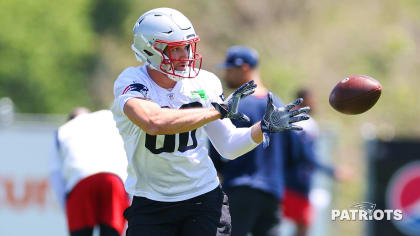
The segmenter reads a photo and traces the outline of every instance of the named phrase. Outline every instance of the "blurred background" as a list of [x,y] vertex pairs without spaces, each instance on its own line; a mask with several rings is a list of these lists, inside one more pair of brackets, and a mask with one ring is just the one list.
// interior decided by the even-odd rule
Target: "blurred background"
[[[23,235],[24,225],[33,225],[41,231],[38,235],[65,235],[65,219],[48,188],[47,171],[48,152],[53,140],[53,131],[65,121],[65,116],[74,106],[86,106],[94,110],[109,108],[113,99],[113,82],[124,68],[138,65],[130,46],[132,42],[132,27],[141,14],[153,8],[166,6],[179,10],[191,20],[200,38],[200,51],[203,56],[203,68],[223,77],[223,71],[216,69],[216,64],[223,61],[226,49],[232,45],[241,44],[255,48],[260,53],[260,70],[264,84],[286,102],[293,100],[295,92],[300,87],[310,88],[315,94],[318,104],[314,117],[321,126],[324,157],[333,164],[345,164],[353,167],[354,178],[344,184],[321,179],[318,184],[331,194],[326,206],[330,209],[348,209],[354,204],[370,200],[380,205],[381,200],[372,197],[380,191],[376,187],[386,184],[398,167],[406,164],[393,161],[397,158],[404,159],[404,150],[384,153],[390,143],[411,143],[407,156],[419,160],[420,145],[416,141],[420,134],[419,118],[420,114],[420,56],[420,0],[373,0],[369,1],[351,0],[277,0],[228,0],[199,1],[195,0],[153,1],[129,0],[75,0],[71,1],[55,0],[5,0],[0,3],[0,90],[0,235]],[[333,110],[328,103],[329,93],[338,81],[352,74],[366,74],[378,80],[383,86],[382,96],[374,107],[366,113],[354,116],[344,115]],[[316,217],[322,221],[317,235],[374,235],[376,226],[360,221],[331,221],[329,210]],[[420,235],[419,231],[406,231],[407,235]],[[379,165],[375,162],[380,155],[380,160],[391,159]],[[45,217],[46,221],[35,223],[32,218],[45,219],[39,217]],[[410,196],[420,202],[418,191]],[[384,178],[374,173],[385,172]],[[388,164],[396,169],[386,170]],[[55,225],[59,229],[51,229]]]

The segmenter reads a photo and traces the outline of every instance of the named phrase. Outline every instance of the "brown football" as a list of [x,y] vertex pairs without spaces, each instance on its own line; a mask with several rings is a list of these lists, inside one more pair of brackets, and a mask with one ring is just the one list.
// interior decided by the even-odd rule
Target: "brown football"
[[368,110],[375,105],[379,98],[381,94],[382,87],[380,83],[376,80],[369,76],[365,75],[352,75],[337,83],[330,93],[329,102],[332,107],[336,110],[340,112],[345,114],[349,114],[353,115],[362,113]]

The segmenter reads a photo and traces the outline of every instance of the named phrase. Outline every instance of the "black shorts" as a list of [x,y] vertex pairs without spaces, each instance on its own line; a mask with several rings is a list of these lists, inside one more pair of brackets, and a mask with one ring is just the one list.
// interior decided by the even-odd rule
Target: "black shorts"
[[123,213],[128,222],[128,226],[126,236],[198,236],[224,236],[230,235],[231,229],[231,220],[229,210],[228,199],[219,186],[213,190],[209,192],[194,198],[177,202],[163,202],[151,200],[143,197],[134,197],[132,205]]
[[273,195],[263,191],[245,186],[237,186],[226,190],[229,199],[230,207],[230,211],[232,218],[232,236],[245,236],[250,234],[255,235],[266,235],[264,236],[278,235],[281,218],[279,206],[279,200]]

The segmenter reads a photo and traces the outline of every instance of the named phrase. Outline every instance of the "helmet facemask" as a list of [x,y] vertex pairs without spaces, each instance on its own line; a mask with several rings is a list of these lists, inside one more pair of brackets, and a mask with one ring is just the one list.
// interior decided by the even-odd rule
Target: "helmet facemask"
[[[171,79],[177,81],[186,78],[194,78],[198,75],[201,68],[202,62],[202,58],[198,52],[198,44],[199,38],[195,36],[193,39],[185,40],[186,41],[169,42],[161,40],[157,40],[152,47],[161,54],[162,58],[159,68],[155,68],[165,74]],[[175,58],[171,50],[178,47],[185,47],[184,51],[187,50],[185,57]],[[179,68],[184,63],[184,68],[180,71]]]

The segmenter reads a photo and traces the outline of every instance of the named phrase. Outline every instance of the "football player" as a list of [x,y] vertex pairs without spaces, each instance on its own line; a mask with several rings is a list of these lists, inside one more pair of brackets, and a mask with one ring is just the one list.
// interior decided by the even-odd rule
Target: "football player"
[[[290,145],[292,157],[288,159],[285,177],[285,182],[286,186],[283,201],[280,203],[283,207],[283,216],[293,222],[296,227],[295,236],[305,236],[310,234],[309,229],[315,217],[315,212],[309,198],[310,193],[312,189],[313,175],[316,170],[318,170],[335,180],[340,181],[345,181],[352,178],[352,169],[348,166],[340,164],[339,166],[335,167],[326,164],[321,161],[319,154],[316,149],[317,143],[320,136],[320,131],[318,125],[315,120],[312,118],[299,124],[303,128],[304,132],[295,132],[295,135],[289,140],[292,144]],[[316,110],[316,102],[315,97],[312,91],[307,89],[301,89],[297,91],[296,96],[300,97],[305,99],[303,103],[294,108],[298,108],[305,105],[311,107],[311,116]]]
[[134,25],[134,41],[132,47],[137,59],[146,64],[138,67],[129,67],[120,74],[114,85],[114,94],[115,98],[112,108],[116,122],[124,141],[128,160],[128,177],[125,183],[126,190],[134,196],[131,206],[125,211],[124,215],[128,221],[127,235],[203,235],[229,235],[231,226],[227,198],[220,188],[215,168],[208,155],[206,135],[222,156],[233,159],[251,150],[264,140],[267,145],[270,133],[290,129],[300,129],[292,123],[309,118],[305,114],[309,108],[291,111],[301,100],[295,102],[284,107],[274,107],[270,95],[267,104],[267,110],[262,122],[258,122],[249,128],[236,128],[229,119],[249,119],[237,111],[240,99],[253,93],[256,86],[252,81],[243,85],[224,100],[221,83],[214,74],[201,69],[202,58],[198,52],[199,38],[189,20],[177,10],[166,8],[157,8],[144,13]]
[[69,116],[69,121],[57,129],[55,144],[50,161],[50,182],[57,199],[63,208],[66,214],[68,229],[71,236],[91,236],[95,226],[99,228],[100,236],[118,236],[123,234],[126,223],[122,213],[129,205],[129,199],[124,188],[123,182],[126,178],[127,161],[123,141],[118,131],[111,110],[102,110],[91,113],[85,108],[76,108]]

